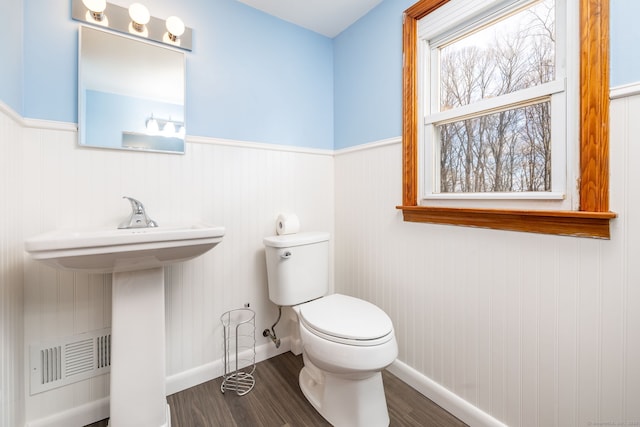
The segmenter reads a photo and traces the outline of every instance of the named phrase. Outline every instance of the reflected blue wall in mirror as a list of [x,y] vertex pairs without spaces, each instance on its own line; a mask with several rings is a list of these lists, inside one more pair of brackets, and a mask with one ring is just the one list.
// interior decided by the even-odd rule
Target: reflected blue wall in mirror
[[[182,105],[92,90],[85,90],[86,116],[84,131],[86,140],[91,141],[91,145],[95,145],[108,148],[133,148],[130,138],[123,135],[143,135],[148,136],[147,121],[152,117],[156,119],[167,119],[177,122],[184,123],[184,109]],[[184,151],[184,139],[162,135],[156,135],[159,150]],[[152,145],[138,144],[135,148],[143,148],[154,149]],[[139,138],[148,144],[149,138]]]

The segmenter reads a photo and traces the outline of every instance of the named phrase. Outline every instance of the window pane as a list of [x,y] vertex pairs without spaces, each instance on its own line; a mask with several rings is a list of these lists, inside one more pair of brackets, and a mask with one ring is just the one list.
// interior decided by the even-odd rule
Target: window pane
[[493,23],[481,30],[467,35],[440,49],[440,107],[442,111],[527,88],[551,81],[555,78],[555,25],[554,0],[545,0],[509,16],[505,19]]
[[436,126],[440,143],[440,193],[487,192],[514,192],[551,191],[550,103],[543,102],[538,104],[531,105],[484,116]]

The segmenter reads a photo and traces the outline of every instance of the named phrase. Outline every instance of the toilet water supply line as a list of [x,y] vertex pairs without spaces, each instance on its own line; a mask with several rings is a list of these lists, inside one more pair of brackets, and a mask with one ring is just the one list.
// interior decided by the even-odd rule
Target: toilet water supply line
[[263,337],[269,337],[274,343],[276,347],[276,348],[280,348],[281,340],[276,336],[275,327],[279,322],[281,318],[282,308],[282,306],[278,306],[278,316],[276,321],[271,327],[271,329],[266,328],[263,332]]

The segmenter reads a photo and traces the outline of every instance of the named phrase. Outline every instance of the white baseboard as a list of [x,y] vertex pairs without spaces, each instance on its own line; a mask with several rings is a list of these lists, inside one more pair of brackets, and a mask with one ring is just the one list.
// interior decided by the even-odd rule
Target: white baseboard
[[506,425],[481,410],[421,373],[397,359],[387,370],[394,375],[431,400],[464,422],[473,427],[477,426],[488,427],[506,427]]
[[[214,361],[180,373],[169,376],[166,380],[166,394],[170,395],[195,386],[219,377],[223,375],[223,360],[219,359]],[[269,359],[290,350],[290,339],[287,337],[281,339],[281,346],[277,349],[274,344],[270,342],[264,344],[256,347],[256,363]]]
[[57,427],[84,426],[109,417],[109,398],[105,397],[71,409],[64,411],[36,420],[26,423],[26,427]]

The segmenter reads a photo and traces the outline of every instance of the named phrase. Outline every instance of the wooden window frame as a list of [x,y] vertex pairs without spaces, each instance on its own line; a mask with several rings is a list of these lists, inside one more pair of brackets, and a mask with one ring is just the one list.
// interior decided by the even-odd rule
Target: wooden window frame
[[417,24],[420,19],[451,0],[420,0],[404,12],[403,21],[403,128],[402,132],[403,154],[403,205],[396,207],[402,210],[405,221],[478,227],[505,230],[610,239],[610,220],[617,216],[609,210],[609,0],[580,0],[580,131],[580,207],[578,211],[520,210],[435,207],[418,205],[418,127],[421,122],[418,117],[417,76]]

